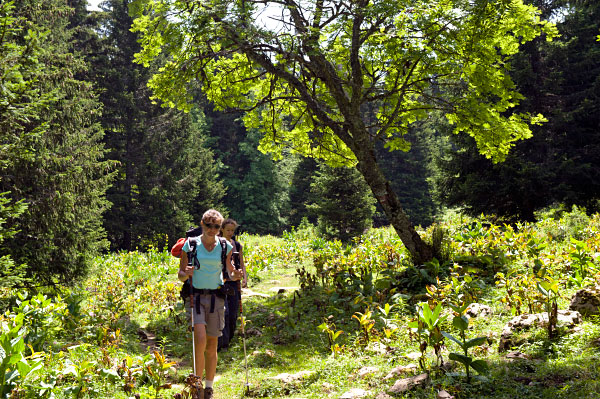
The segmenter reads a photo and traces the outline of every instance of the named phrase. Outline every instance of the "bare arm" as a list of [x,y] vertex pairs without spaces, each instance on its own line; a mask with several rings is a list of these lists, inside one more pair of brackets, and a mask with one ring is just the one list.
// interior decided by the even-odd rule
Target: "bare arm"
[[240,261],[240,266],[243,273],[243,278],[242,285],[245,289],[247,286],[248,277],[243,255],[243,247],[240,243],[239,257]]
[[192,276],[193,272],[193,268],[192,266],[188,266],[188,260],[187,253],[184,251],[181,252],[180,260],[180,264],[178,272],[178,279],[183,282],[185,282],[188,278]]

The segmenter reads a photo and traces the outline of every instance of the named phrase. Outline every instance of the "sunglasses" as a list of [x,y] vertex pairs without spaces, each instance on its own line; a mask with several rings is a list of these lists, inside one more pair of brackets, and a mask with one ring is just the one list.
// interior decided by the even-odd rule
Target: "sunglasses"
[[220,229],[220,224],[213,224],[207,223],[203,223],[204,226],[208,229]]

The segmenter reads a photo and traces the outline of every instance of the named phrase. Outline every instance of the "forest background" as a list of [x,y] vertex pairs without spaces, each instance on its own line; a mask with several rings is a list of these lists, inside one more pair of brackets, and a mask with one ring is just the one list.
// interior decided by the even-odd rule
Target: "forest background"
[[[64,282],[83,275],[92,257],[102,251],[130,250],[169,246],[211,206],[240,222],[242,231],[259,234],[280,234],[303,224],[315,224],[322,235],[347,241],[371,226],[383,226],[389,223],[358,171],[351,168],[332,168],[318,161],[289,153],[278,162],[257,150],[261,132],[243,127],[240,112],[216,111],[198,87],[192,111],[187,113],[155,104],[146,83],[165,61],[158,59],[148,69],[132,61],[140,48],[137,35],[130,30],[133,19],[128,12],[129,1],[107,1],[100,3],[101,11],[89,11],[85,1],[15,1],[2,1],[1,72],[3,77],[0,126],[2,148],[0,159],[2,285],[19,286],[27,281],[41,284]],[[549,121],[533,128],[533,138],[517,143],[504,162],[494,163],[479,153],[472,137],[452,135],[448,122],[440,115],[432,114],[425,122],[413,125],[404,138],[412,145],[408,152],[375,148],[379,162],[413,224],[428,227],[445,209],[457,207],[469,214],[491,213],[498,222],[534,221],[537,212],[551,206],[569,210],[574,204],[592,213],[598,211],[599,176],[600,92],[599,5],[592,1],[534,1],[543,18],[556,22],[560,36],[549,42],[541,37],[524,45],[511,65],[511,76],[525,97],[517,111],[544,115]]]
[[[532,127],[532,138],[516,142],[502,163],[488,160],[470,135],[455,135],[443,114],[434,112],[405,131],[407,152],[375,148],[378,163],[424,242],[438,245],[440,258],[420,263],[410,256],[396,229],[387,226],[390,221],[356,168],[332,167],[287,151],[279,161],[258,150],[261,131],[243,126],[246,113],[216,109],[199,87],[190,85],[192,102],[188,113],[153,102],[148,84],[168,59],[160,55],[145,67],[133,61],[140,48],[128,0],[103,2],[92,12],[84,0],[0,0],[0,361],[0,397],[161,397],[182,394],[189,371],[189,334],[176,278],[177,262],[167,249],[212,206],[240,222],[253,297],[243,299],[250,324],[248,366],[242,371],[242,348],[239,340],[222,356],[217,397],[330,397],[360,386],[375,392],[390,392],[387,369],[429,373],[429,382],[408,394],[416,398],[436,398],[442,390],[458,398],[593,397],[598,393],[598,317],[591,315],[573,329],[557,322],[557,309],[566,309],[575,292],[598,281],[599,234],[600,3],[593,1],[534,1],[543,18],[555,22],[558,34],[551,42],[542,35],[520,46],[509,65],[510,77],[523,97],[514,113],[543,114],[548,121]],[[512,342],[498,341],[501,330],[513,317],[546,311],[549,323],[522,333]],[[297,383],[273,381],[273,374],[296,372],[301,368],[315,372]],[[467,306],[476,301],[490,306],[493,317],[466,317]],[[365,379],[355,379],[365,365],[381,369]],[[300,285],[287,295],[280,285]],[[253,390],[247,390],[249,368]],[[246,386],[239,378],[245,370]]]

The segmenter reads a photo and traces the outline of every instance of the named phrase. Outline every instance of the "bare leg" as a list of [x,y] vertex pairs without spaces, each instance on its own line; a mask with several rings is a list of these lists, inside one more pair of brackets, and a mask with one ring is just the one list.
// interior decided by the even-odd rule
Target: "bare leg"
[[218,337],[214,337],[208,336],[206,339],[205,349],[206,369],[206,380],[210,381],[214,381],[215,376],[218,357],[217,352],[218,341]]
[[203,374],[205,366],[205,352],[207,345],[206,326],[203,324],[195,324],[194,328],[195,360],[196,370],[194,370],[195,375],[201,378]]

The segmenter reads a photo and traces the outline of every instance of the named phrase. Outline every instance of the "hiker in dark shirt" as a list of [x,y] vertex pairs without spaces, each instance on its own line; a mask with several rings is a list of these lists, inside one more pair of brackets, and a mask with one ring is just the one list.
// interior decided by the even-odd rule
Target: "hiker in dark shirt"
[[225,306],[225,326],[219,339],[218,348],[223,349],[227,348],[234,336],[237,325],[238,315],[240,311],[241,301],[241,287],[247,287],[247,274],[243,256],[243,249],[241,244],[234,239],[235,232],[238,225],[234,219],[227,219],[222,223],[221,230],[221,236],[225,238],[233,247],[232,260],[235,268],[243,272],[243,281],[232,281],[228,276],[224,276],[225,284],[231,286],[236,295],[228,295]]

